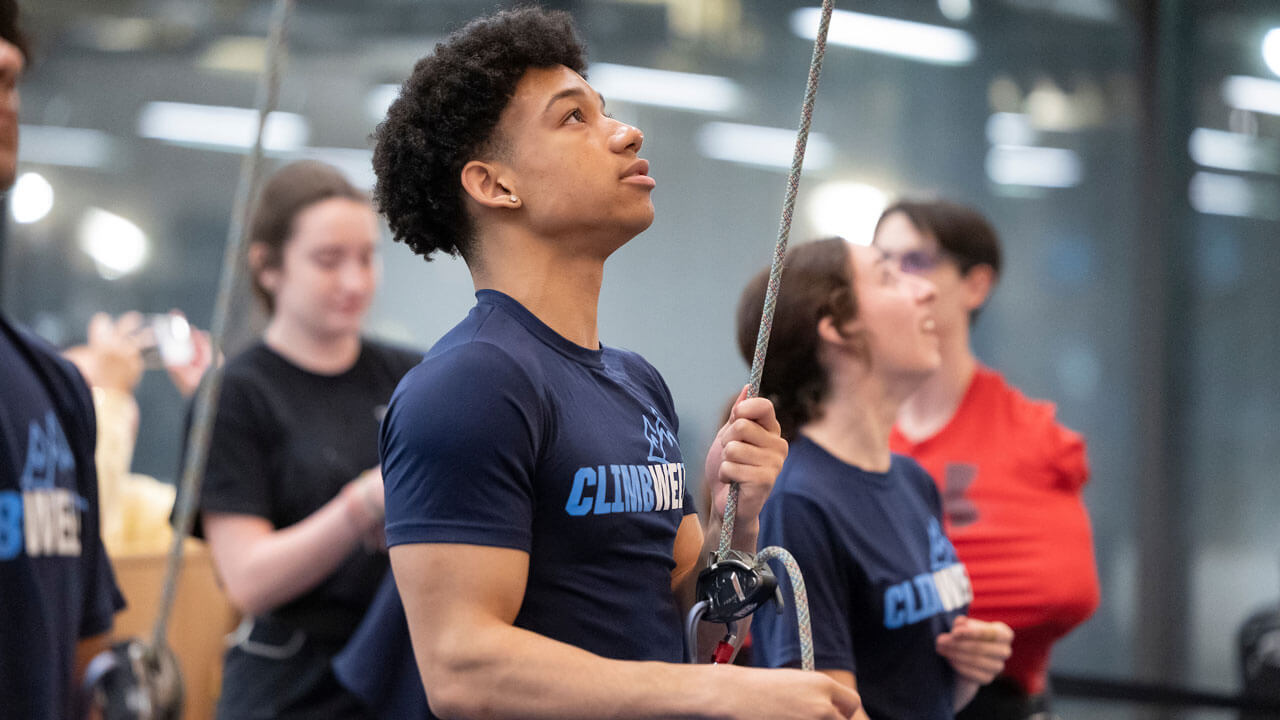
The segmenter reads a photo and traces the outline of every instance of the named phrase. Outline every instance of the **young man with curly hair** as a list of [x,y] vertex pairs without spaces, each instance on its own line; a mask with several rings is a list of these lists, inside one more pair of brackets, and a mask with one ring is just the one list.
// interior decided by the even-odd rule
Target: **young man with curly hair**
[[[376,201],[397,239],[428,259],[437,251],[463,256],[473,276],[478,304],[402,381],[390,405],[381,438],[391,559],[431,713],[444,718],[847,718],[859,707],[856,693],[818,675],[799,671],[682,665],[681,609],[699,561],[719,536],[718,518],[701,529],[688,495],[672,397],[658,372],[639,355],[599,343],[597,309],[605,259],[653,222],[652,189],[640,130],[613,119],[584,77],[584,51],[567,14],[528,8],[476,19],[419,62],[375,135]],[[720,508],[730,481],[742,487],[734,548],[755,550],[759,511],[787,454],[769,401],[742,398],[707,456],[707,481],[715,484]]]

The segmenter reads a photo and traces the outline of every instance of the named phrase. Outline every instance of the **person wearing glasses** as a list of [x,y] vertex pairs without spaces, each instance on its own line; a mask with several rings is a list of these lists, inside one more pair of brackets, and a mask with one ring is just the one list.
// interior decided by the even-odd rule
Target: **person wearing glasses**
[[995,287],[1001,270],[1001,244],[991,224],[975,210],[952,202],[903,200],[883,211],[874,234],[874,245],[894,260],[901,272],[929,280],[936,289],[935,318],[942,359],[939,369],[901,406],[891,437],[892,450],[915,458],[933,477],[942,496],[947,534],[971,577],[974,599],[969,613],[976,618],[1007,623],[1016,632],[1011,655],[999,679],[984,688],[958,717],[996,720],[1030,718],[1047,712],[1047,672],[1052,644],[1090,616],[1100,601],[1090,522],[1081,494],[1089,474],[1083,437],[1057,423],[1053,404],[1030,400],[974,355],[970,331]]

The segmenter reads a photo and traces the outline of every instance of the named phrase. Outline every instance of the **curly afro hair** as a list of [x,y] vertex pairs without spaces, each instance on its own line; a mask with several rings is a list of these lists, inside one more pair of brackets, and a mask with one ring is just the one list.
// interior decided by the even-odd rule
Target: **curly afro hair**
[[434,52],[419,61],[376,131],[373,165],[377,180],[373,195],[376,208],[385,215],[394,238],[428,260],[437,250],[469,259],[475,231],[464,207],[460,173],[464,165],[483,153],[495,151],[495,127],[527,69],[566,66],[585,77],[585,48],[568,13],[527,6],[474,20],[436,46]]

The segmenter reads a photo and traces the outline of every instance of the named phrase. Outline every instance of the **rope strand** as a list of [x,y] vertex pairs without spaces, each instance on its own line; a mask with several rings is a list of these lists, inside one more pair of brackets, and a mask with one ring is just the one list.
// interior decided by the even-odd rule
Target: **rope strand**
[[[787,248],[801,172],[809,134],[833,7],[833,0],[823,0],[821,16],[816,35],[814,49],[802,106],[801,119],[796,141],[770,273],[752,365],[747,397],[758,396],[780,283],[783,264]],[[738,488],[736,482],[730,488],[722,523],[717,557],[723,557],[730,548],[737,510]]]
[[257,89],[258,122],[254,146],[242,161],[210,331],[215,362],[197,394],[174,522],[174,534],[168,557],[166,572],[152,637],[151,651],[164,647],[182,565],[182,551],[185,540],[191,533],[210,443],[212,422],[217,410],[222,371],[216,360],[223,342],[232,298],[243,267],[247,245],[245,233],[252,198],[260,181],[265,125],[278,100],[282,60],[286,50],[286,29],[295,0],[277,0],[273,13],[265,53],[265,67]]
[[[821,13],[801,113],[801,118],[778,231],[752,364],[748,397],[759,396],[764,364],[767,351],[799,184],[826,46],[826,40],[833,10],[833,0],[823,0]],[[759,552],[756,562],[763,563],[775,558],[782,563],[790,578],[797,617],[802,668],[806,670],[815,670],[811,622],[804,580],[798,565],[790,553],[780,547],[766,547]],[[717,559],[725,559],[730,548],[737,513],[739,486],[735,483],[730,486],[722,522]]]

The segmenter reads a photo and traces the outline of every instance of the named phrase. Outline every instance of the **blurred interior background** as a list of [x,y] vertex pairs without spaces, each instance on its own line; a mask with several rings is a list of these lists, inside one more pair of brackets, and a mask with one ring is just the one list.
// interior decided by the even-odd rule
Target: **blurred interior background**
[[[1088,438],[1093,475],[1086,494],[1095,529],[1104,600],[1096,616],[1056,648],[1054,672],[1156,683],[1226,694],[1241,689],[1235,635],[1246,616],[1280,596],[1280,130],[1280,3],[1268,0],[838,0],[792,240],[839,234],[865,243],[882,206],[901,194],[934,193],[980,207],[1002,232],[1007,260],[1000,287],[976,329],[980,355],[1030,395],[1056,400],[1061,418]],[[60,345],[80,341],[92,312],[182,308],[196,325],[209,327],[240,158],[252,137],[254,92],[271,5],[265,0],[31,0],[21,3],[36,48],[23,87],[19,180],[7,198],[9,221],[0,238],[0,299],[7,313]],[[733,343],[733,309],[744,282],[770,258],[816,20],[815,4],[778,0],[580,0],[544,3],[572,11],[590,44],[590,78],[617,117],[643,128],[656,188],[657,222],[609,261],[601,309],[602,341],[640,351],[663,371],[678,401],[683,451],[697,473],[724,404],[747,378]],[[272,161],[311,157],[337,164],[365,188],[372,184],[369,135],[415,61],[448,31],[495,6],[490,0],[306,0],[292,19],[280,111],[267,128]],[[371,323],[377,335],[425,349],[472,305],[470,278],[459,260],[424,261],[387,242],[384,281]],[[148,375],[138,393],[143,417],[134,468],[161,478],[175,477],[183,405],[167,379]],[[1156,711],[1140,704],[1064,697],[1057,708],[1065,718],[1237,717],[1229,710]],[[239,343],[253,332],[247,293],[241,300]]]

